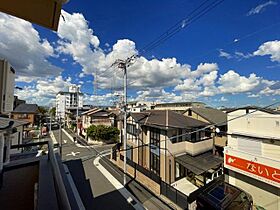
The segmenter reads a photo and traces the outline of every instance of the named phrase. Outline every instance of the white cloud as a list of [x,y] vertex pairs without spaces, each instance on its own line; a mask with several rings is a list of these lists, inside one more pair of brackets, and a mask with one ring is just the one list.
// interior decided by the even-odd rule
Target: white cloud
[[222,102],[227,102],[229,100],[223,96],[220,98],[221,103]]
[[279,40],[275,40],[273,41],[269,41],[262,44],[258,49],[258,50],[253,53],[255,56],[259,56],[270,55],[270,57],[271,61],[275,61],[280,62],[280,42]]
[[101,95],[91,95],[85,94],[84,97],[84,104],[88,104],[98,106],[105,106],[112,105],[113,102],[117,101],[117,99],[113,94],[109,93]]
[[223,57],[227,59],[229,59],[233,57],[228,53],[226,52],[222,49],[220,49],[219,52],[219,57]]
[[239,74],[232,70],[229,71],[220,77],[218,82],[220,85],[218,87],[221,93],[238,93],[247,92],[252,90],[257,87],[260,83],[260,77],[258,77],[254,74],[252,72],[248,78],[244,76],[240,76]]
[[51,45],[46,39],[41,39],[39,33],[33,28],[32,24],[28,22],[12,16],[10,16],[0,12],[0,53],[0,57],[7,59],[12,65],[15,69],[17,75],[21,76],[28,77],[33,80],[39,77],[56,76],[63,70],[51,64],[48,60],[48,58],[55,56],[53,47]]
[[251,98],[257,98],[261,96],[258,94],[249,94],[248,97]]
[[269,0],[271,1],[268,1],[265,3],[259,5],[251,9],[247,14],[247,16],[258,14],[264,11],[266,7],[271,5],[275,5],[278,3],[274,1]]
[[53,100],[58,92],[61,91],[67,91],[69,86],[73,83],[71,83],[71,78],[63,79],[62,76],[58,76],[52,79],[44,79],[38,80],[34,83],[36,84],[31,84],[27,86],[24,86],[22,90],[15,89],[15,95],[18,95],[20,99],[26,100],[28,104],[29,103],[36,103],[40,105],[47,105],[53,102]]
[[192,71],[188,71],[188,74],[185,76],[188,77],[182,81],[184,82],[179,83],[176,87],[175,85],[175,90],[180,91],[198,91],[202,89],[203,88],[201,87],[214,85],[215,81],[217,78],[218,69],[218,65],[215,63],[202,63],[198,65],[196,70]]
[[249,53],[246,54],[241,52],[235,52],[235,57],[238,59],[247,59],[252,57],[253,55]]

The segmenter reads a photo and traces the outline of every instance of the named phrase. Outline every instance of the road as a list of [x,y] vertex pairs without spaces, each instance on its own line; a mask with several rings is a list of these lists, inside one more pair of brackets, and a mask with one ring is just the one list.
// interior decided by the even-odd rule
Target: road
[[[72,142],[67,135],[62,132],[62,140],[63,144],[62,149],[62,157],[69,169],[80,194],[83,201],[87,209],[134,209],[131,204],[128,204],[126,200],[116,188],[111,183],[98,169],[93,163],[93,161],[100,152],[109,150],[114,145],[95,146],[91,148],[82,147]],[[126,187],[131,193],[134,196],[143,204],[146,209],[170,209],[170,207],[148,191],[137,182],[128,178],[129,183]],[[102,158],[100,162],[110,173],[114,177],[122,183],[123,178],[123,173],[113,164],[107,159]],[[55,138],[58,139],[59,137],[58,131],[53,131]],[[85,174],[80,174],[82,170]],[[92,198],[90,198],[89,194],[92,194]],[[86,183],[82,180],[87,180]]]

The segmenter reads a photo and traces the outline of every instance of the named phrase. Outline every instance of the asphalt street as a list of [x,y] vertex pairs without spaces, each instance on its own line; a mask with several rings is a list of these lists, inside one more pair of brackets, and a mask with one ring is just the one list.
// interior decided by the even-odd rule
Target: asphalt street
[[[134,209],[111,183],[96,167],[93,163],[94,158],[101,152],[109,149],[114,145],[105,145],[103,146],[97,145],[90,148],[82,147],[76,144],[66,135],[62,131],[62,158],[64,162],[68,167],[84,204],[87,209]],[[144,205],[145,209],[171,209],[167,205],[134,180],[128,179],[129,184],[125,187]],[[102,158],[100,162],[116,179],[122,182],[123,178],[123,173],[113,164],[107,159]],[[57,140],[59,139],[59,133],[58,130],[52,132]]]

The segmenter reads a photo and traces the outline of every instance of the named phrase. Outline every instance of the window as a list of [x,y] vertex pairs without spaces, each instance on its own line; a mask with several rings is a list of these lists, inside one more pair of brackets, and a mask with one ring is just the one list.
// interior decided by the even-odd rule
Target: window
[[192,110],[190,108],[188,111],[188,116],[192,116]]
[[153,153],[149,153],[151,154],[150,157],[150,170],[155,173],[155,174],[160,175],[160,157],[157,155]]
[[150,170],[154,172],[155,174],[160,175],[160,129],[152,128],[150,128]]
[[127,127],[127,133],[131,134],[132,135],[136,136],[136,125],[132,124],[129,124],[128,122]]

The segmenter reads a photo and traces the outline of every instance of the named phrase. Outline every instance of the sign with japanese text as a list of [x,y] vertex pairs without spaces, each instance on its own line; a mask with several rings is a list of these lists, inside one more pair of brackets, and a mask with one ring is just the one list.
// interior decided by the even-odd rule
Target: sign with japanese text
[[279,169],[259,163],[255,161],[251,161],[231,155],[225,154],[225,167],[230,168],[233,170],[238,169],[237,171],[244,172],[248,175],[252,175],[255,178],[275,186],[279,187],[280,185],[280,169]]

